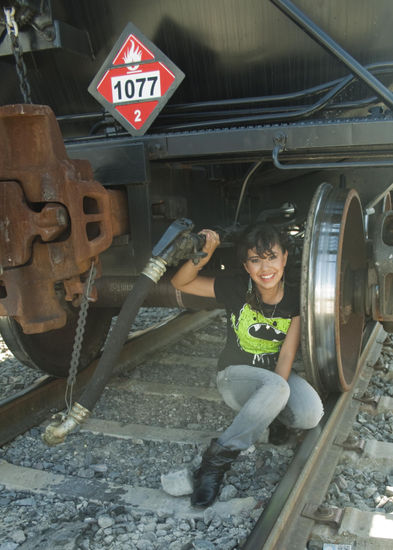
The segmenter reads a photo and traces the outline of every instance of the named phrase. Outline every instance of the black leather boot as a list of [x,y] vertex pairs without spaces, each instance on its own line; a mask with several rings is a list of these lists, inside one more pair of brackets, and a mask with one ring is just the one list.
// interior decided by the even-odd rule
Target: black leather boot
[[193,506],[204,507],[210,506],[214,501],[218,493],[225,472],[229,470],[232,462],[236,459],[240,452],[239,450],[230,450],[217,443],[217,439],[213,439],[202,457],[202,462],[200,467],[194,474],[194,490],[191,496],[191,503]]
[[290,429],[276,419],[269,425],[269,433],[268,442],[274,445],[280,445],[287,442],[290,436]]

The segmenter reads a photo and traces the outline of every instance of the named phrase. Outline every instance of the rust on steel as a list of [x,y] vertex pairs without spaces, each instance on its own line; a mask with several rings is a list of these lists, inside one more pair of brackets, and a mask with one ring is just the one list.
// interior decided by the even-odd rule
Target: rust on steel
[[38,333],[62,327],[66,322],[66,314],[59,297],[64,294],[65,299],[75,302],[83,289],[83,279],[94,260],[99,275],[99,255],[111,245],[113,237],[127,232],[128,225],[126,200],[122,191],[108,191],[98,182],[94,180],[90,162],[83,160],[71,160],[67,155],[61,133],[52,110],[48,106],[32,105],[8,105],[0,108],[0,235],[0,315],[14,317],[21,325],[25,333]]

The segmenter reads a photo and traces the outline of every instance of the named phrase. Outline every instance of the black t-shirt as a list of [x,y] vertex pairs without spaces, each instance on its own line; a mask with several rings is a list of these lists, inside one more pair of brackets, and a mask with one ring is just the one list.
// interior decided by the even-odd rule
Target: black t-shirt
[[266,368],[273,370],[277,360],[281,346],[291,323],[292,317],[299,315],[300,307],[300,292],[298,287],[285,284],[283,298],[276,306],[262,303],[260,310],[254,310],[246,301],[249,276],[245,273],[229,273],[221,272],[215,279],[214,288],[217,301],[225,307],[227,314],[227,339],[226,344],[219,358],[218,367],[222,369],[229,365],[244,364]]

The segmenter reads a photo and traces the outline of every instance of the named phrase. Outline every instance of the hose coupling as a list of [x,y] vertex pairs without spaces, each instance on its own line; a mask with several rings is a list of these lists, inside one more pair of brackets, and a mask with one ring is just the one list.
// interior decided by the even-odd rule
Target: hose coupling
[[146,276],[150,278],[154,283],[157,283],[166,271],[166,262],[159,257],[152,257],[150,259],[142,272]]
[[47,427],[41,439],[49,446],[54,446],[64,442],[67,435],[78,426],[85,422],[90,415],[90,411],[78,403],[76,401],[68,415],[69,416],[61,415],[56,415],[52,417],[53,421]]

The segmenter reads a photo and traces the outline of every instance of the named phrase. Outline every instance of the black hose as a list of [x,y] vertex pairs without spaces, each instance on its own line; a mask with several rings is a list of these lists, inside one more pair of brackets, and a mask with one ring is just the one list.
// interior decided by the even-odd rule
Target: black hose
[[165,125],[166,130],[178,130],[197,129],[207,127],[223,127],[230,126],[234,124],[257,124],[266,121],[285,121],[294,120],[310,116],[324,107],[336,96],[344,91],[353,79],[353,75],[348,75],[332,88],[327,91],[319,100],[310,106],[300,107],[299,109],[289,112],[271,113],[258,115],[227,118],[217,120],[213,119],[202,122],[178,123]]
[[[244,106],[249,107],[253,105],[260,105],[264,103],[286,102],[291,101],[303,100],[310,96],[319,95],[340,83],[346,76],[305,89],[292,92],[262,96],[251,97],[197,102],[181,104],[171,104],[167,106],[166,113],[172,114],[185,112],[188,114],[203,110],[205,115],[207,110],[212,109],[217,110],[225,108],[233,108],[236,106]],[[381,73],[392,72],[392,62],[380,62],[370,64],[365,66],[366,69],[373,70],[374,74]]]
[[[213,118],[232,114],[231,118],[218,121],[221,125],[230,125],[248,122],[252,123],[259,122],[285,120],[289,117],[301,118],[303,116],[309,116],[322,109],[330,102],[329,108],[344,109],[359,107],[369,104],[377,100],[376,96],[347,103],[331,103],[332,98],[338,94],[336,86],[341,93],[345,88],[340,88],[340,84],[347,86],[357,80],[354,74],[349,82],[347,76],[337,79],[302,90],[286,93],[273,95],[231,99],[168,105],[164,113],[159,116],[152,131],[171,129],[170,125],[166,123],[166,119],[187,117],[189,119],[205,117],[205,121],[199,126],[207,127],[214,124]],[[324,94],[323,98],[312,105],[306,105],[278,106],[255,110],[251,107],[255,105],[304,99],[309,96]],[[97,112],[73,115],[65,115],[56,117],[59,122],[69,122],[92,119],[102,119],[103,115],[108,116],[108,113]],[[364,68],[376,74],[387,74],[391,73],[393,65],[391,61],[367,64]],[[236,110],[235,106],[245,106],[248,108],[241,110]],[[187,128],[192,130],[194,124],[190,122]],[[336,90],[332,96],[329,92],[332,88]],[[219,111],[223,108],[231,109],[231,111]],[[108,118],[112,123],[116,123],[113,119]],[[124,135],[120,132],[117,136]],[[215,110],[209,112],[209,108]],[[255,118],[259,113],[259,119]],[[238,117],[244,114],[244,118]]]
[[138,311],[155,282],[143,274],[141,274],[128,295],[121,309],[116,323],[109,335],[107,340],[101,357],[91,380],[79,399],[78,403],[90,411],[91,411],[99,398],[110,377],[113,367],[117,361],[123,346],[127,338],[132,324]]
[[[216,120],[212,119],[201,122],[195,122],[167,124],[161,128],[156,126],[155,131],[164,130],[170,131],[179,130],[193,130],[201,128],[215,128],[231,126],[235,124],[256,124],[264,122],[283,121],[288,122],[309,117],[326,107],[332,100],[350,86],[355,78],[351,73],[345,77],[337,81],[337,84],[331,88],[312,105],[298,106],[298,109],[291,109],[291,111],[284,111],[276,113],[269,113],[250,116],[240,116]],[[379,64],[379,70],[383,70],[384,64]],[[371,67],[378,66],[373,64]]]

